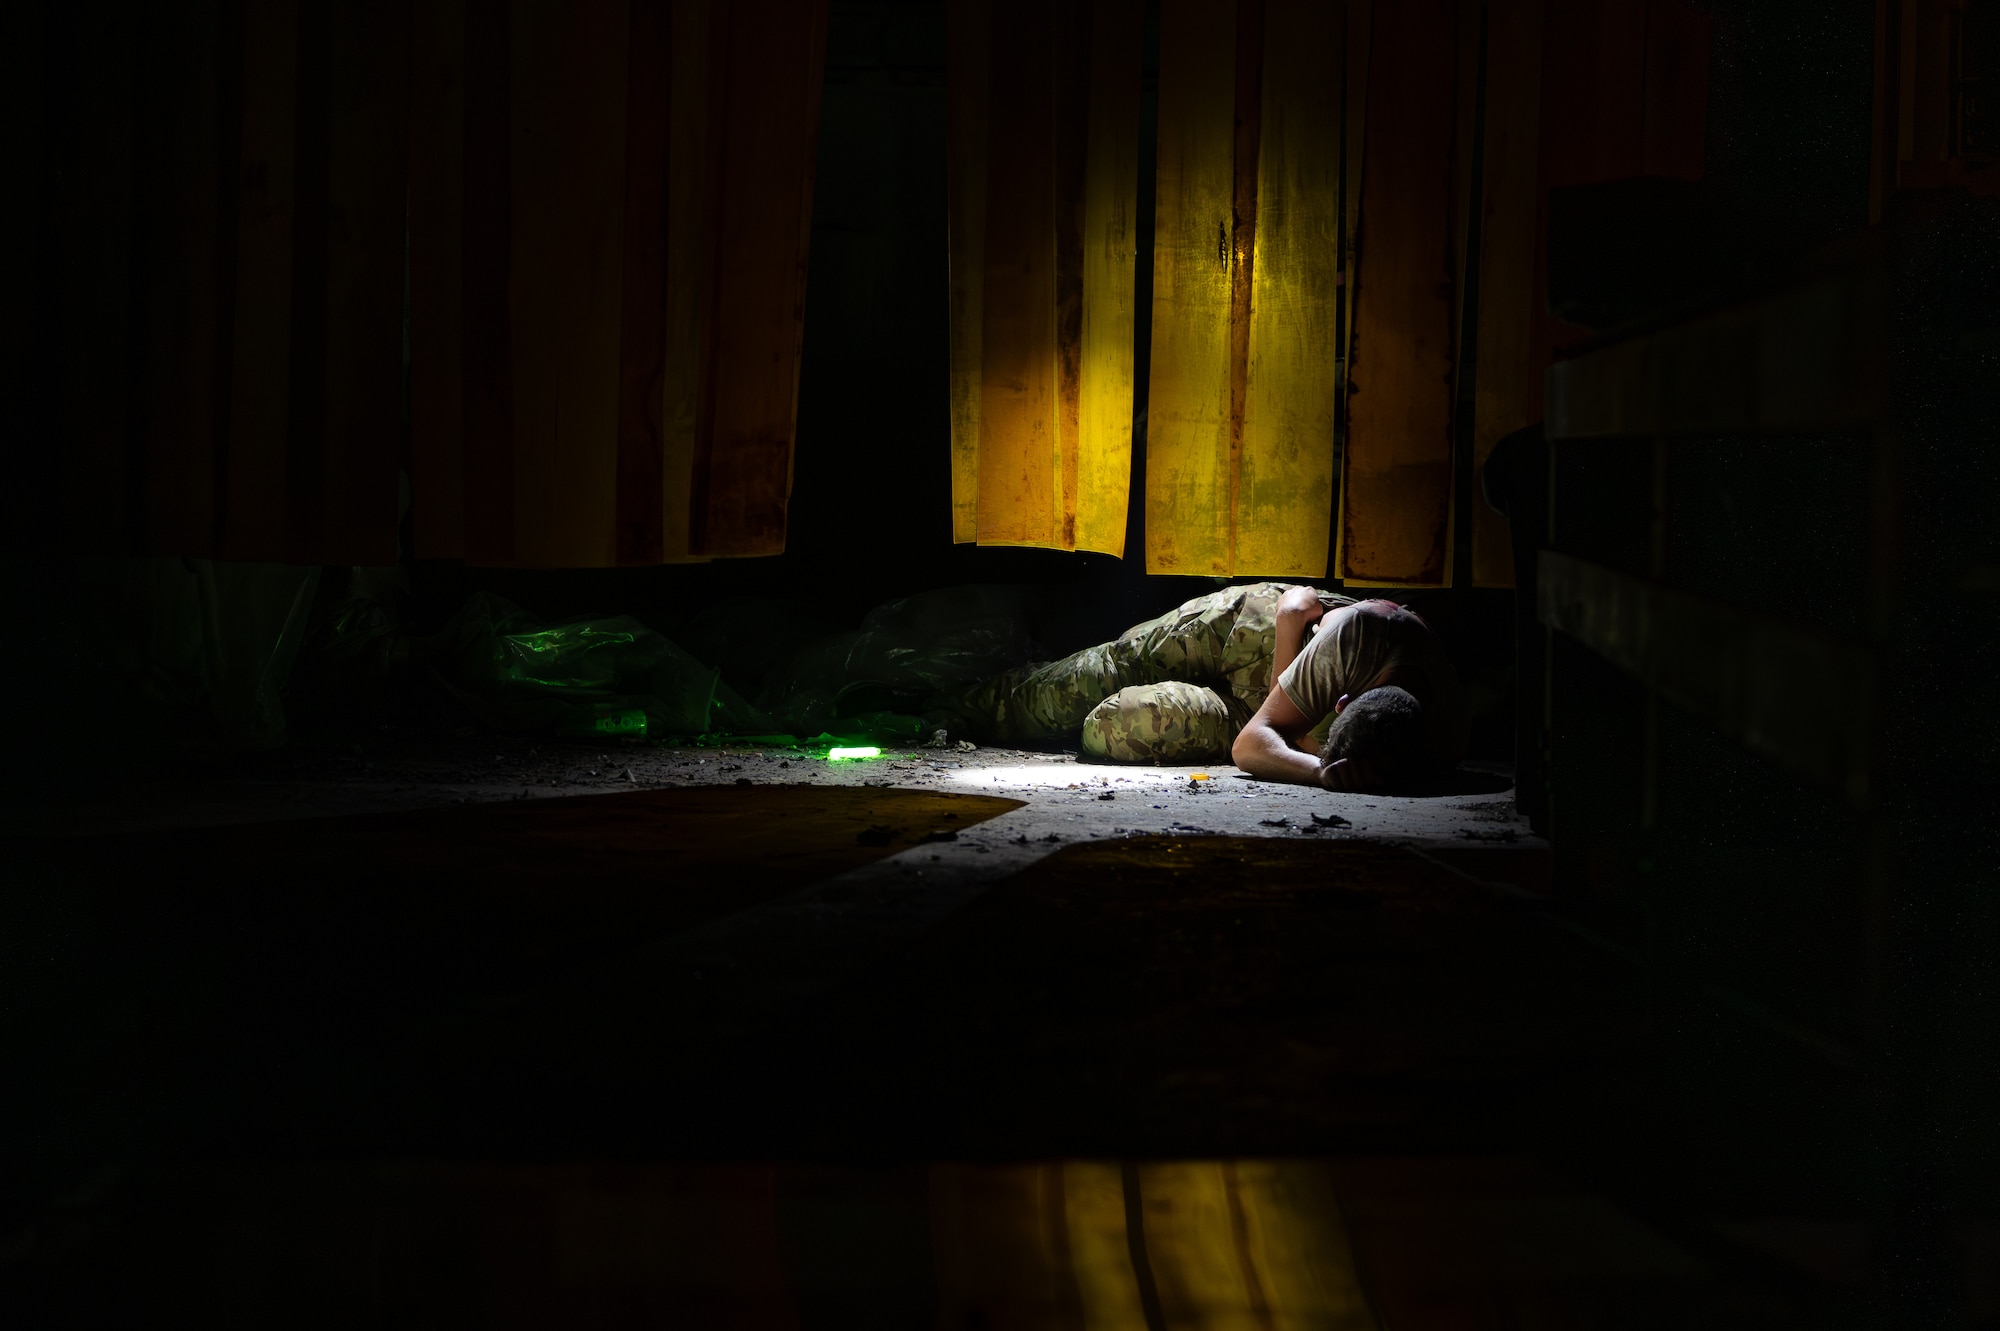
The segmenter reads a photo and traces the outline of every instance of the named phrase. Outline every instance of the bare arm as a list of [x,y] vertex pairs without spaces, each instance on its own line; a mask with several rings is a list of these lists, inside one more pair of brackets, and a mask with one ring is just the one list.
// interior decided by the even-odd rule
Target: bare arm
[[1311,730],[1316,720],[1303,713],[1275,683],[1264,703],[1238,735],[1232,747],[1232,761],[1245,772],[1261,779],[1301,784],[1319,784],[1318,758],[1295,747]]
[[1276,692],[1278,678],[1289,666],[1303,648],[1309,627],[1322,619],[1326,612],[1315,590],[1309,587],[1294,587],[1286,592],[1277,605],[1272,672],[1267,688]]
[[1232,748],[1232,761],[1240,769],[1259,779],[1320,786],[1333,791],[1379,791],[1383,784],[1373,766],[1358,759],[1342,759],[1322,768],[1317,757],[1296,747],[1317,723],[1294,705],[1281,688],[1273,687],[1265,702],[1237,736]]

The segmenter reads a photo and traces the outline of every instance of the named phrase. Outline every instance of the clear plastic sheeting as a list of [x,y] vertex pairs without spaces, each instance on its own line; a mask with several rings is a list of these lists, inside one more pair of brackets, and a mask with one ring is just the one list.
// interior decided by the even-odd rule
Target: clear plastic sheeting
[[538,730],[577,736],[688,738],[717,733],[769,732],[772,723],[721,680],[718,673],[633,616],[615,616],[544,625],[501,596],[477,593],[439,634],[413,645],[413,655],[484,724],[501,729]]
[[885,603],[868,613],[859,629],[808,642],[773,671],[757,703],[774,718],[800,733],[868,734],[910,743],[931,735],[917,714],[941,694],[1025,663],[1031,654],[1027,615],[1018,589],[1003,586],[971,585],[933,591]]
[[[914,745],[932,737],[937,725],[922,716],[942,696],[1027,661],[1030,651],[1026,610],[1014,587],[972,586],[935,591],[887,603],[871,611],[858,629],[813,637],[801,631],[813,608],[786,601],[731,600],[679,622],[694,652],[632,615],[545,622],[496,594],[478,592],[434,635],[412,639],[397,634],[392,614],[374,599],[354,598],[337,612],[328,651],[362,678],[418,670],[436,681],[483,726],[585,738],[645,738],[660,742],[784,744],[812,749],[851,743]],[[744,697],[762,683],[755,705]]]
[[306,628],[321,570],[312,566],[158,557],[125,559],[0,561],[0,596],[29,633],[0,666],[0,682],[31,704],[18,708],[9,737],[20,753],[38,755],[31,764],[11,764],[7,776],[25,780],[73,770],[99,770],[105,756],[92,745],[112,742],[120,765],[183,749],[263,749],[281,745],[286,735],[285,689]]
[[761,696],[774,672],[789,661],[802,644],[835,633],[847,626],[823,601],[734,595],[662,625],[668,636],[695,658],[719,670],[724,680],[749,699]]

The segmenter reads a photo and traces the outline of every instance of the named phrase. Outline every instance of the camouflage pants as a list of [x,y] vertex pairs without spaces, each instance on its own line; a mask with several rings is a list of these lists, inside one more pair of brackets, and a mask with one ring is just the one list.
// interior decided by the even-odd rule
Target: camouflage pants
[[[1271,685],[1277,603],[1291,584],[1261,583],[1225,589],[1187,602],[1175,610],[1127,630],[1115,640],[1049,663],[1021,668],[984,683],[963,702],[977,732],[991,743],[1024,744],[1057,740],[1081,732],[1083,753],[1111,761],[1206,762],[1225,758],[1237,732],[1262,703]],[[1351,598],[1320,592],[1321,603],[1329,609],[1353,603]]]

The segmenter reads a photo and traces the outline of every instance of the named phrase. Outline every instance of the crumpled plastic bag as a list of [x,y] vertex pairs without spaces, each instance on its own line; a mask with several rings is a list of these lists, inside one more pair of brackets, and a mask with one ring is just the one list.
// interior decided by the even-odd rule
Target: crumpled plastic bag
[[808,642],[772,671],[757,705],[796,732],[857,730],[864,717],[875,730],[915,740],[931,733],[916,716],[937,695],[1024,663],[1031,652],[1027,615],[1017,588],[993,585],[972,585],[932,591],[884,603],[868,613],[859,629]]
[[720,680],[720,674],[635,617],[618,616],[544,625],[502,597],[483,592],[475,594],[439,633],[412,646],[413,657],[426,663],[436,678],[484,724],[502,729],[543,730],[572,735],[638,735],[658,738],[772,730],[770,720]]

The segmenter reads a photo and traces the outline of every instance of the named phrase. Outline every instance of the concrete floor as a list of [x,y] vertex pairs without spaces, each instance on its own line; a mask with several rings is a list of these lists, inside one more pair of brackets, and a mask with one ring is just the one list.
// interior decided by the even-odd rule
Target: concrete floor
[[[1227,765],[1143,767],[1082,761],[1076,755],[997,748],[889,749],[876,759],[830,761],[799,750],[769,747],[667,747],[538,741],[493,734],[411,738],[387,731],[373,744],[212,758],[170,773],[100,783],[21,802],[0,817],[0,835],[100,835],[114,832],[235,825],[466,804],[566,798],[650,789],[772,784],[895,787],[992,795],[1024,801],[1022,807],[944,840],[922,844],[660,942],[648,950],[648,965],[700,980],[705,1002],[770,1004],[872,966],[978,897],[988,887],[1067,844],[1159,834],[1390,842],[1422,850],[1544,848],[1514,809],[1508,776],[1500,769],[1460,769],[1449,794],[1409,797],[1347,794],[1255,780]],[[824,946],[830,928],[847,940],[836,950]]]
[[[79,834],[232,824],[697,785],[762,784],[862,785],[960,791],[1022,799],[1027,805],[940,854],[941,864],[1011,845],[1050,846],[1081,838],[1166,833],[1248,836],[1357,836],[1414,845],[1540,845],[1513,807],[1510,782],[1503,767],[1474,764],[1458,772],[1451,793],[1416,797],[1353,795],[1254,780],[1228,765],[1146,767],[1088,762],[1073,755],[996,748],[887,750],[878,759],[831,762],[795,750],[747,747],[705,748],[541,742],[491,735],[413,741],[388,734],[377,744],[215,757],[161,773],[122,778],[114,770],[87,785],[36,792],[0,812],[0,834]],[[1013,852],[1013,865],[1047,851]]]

